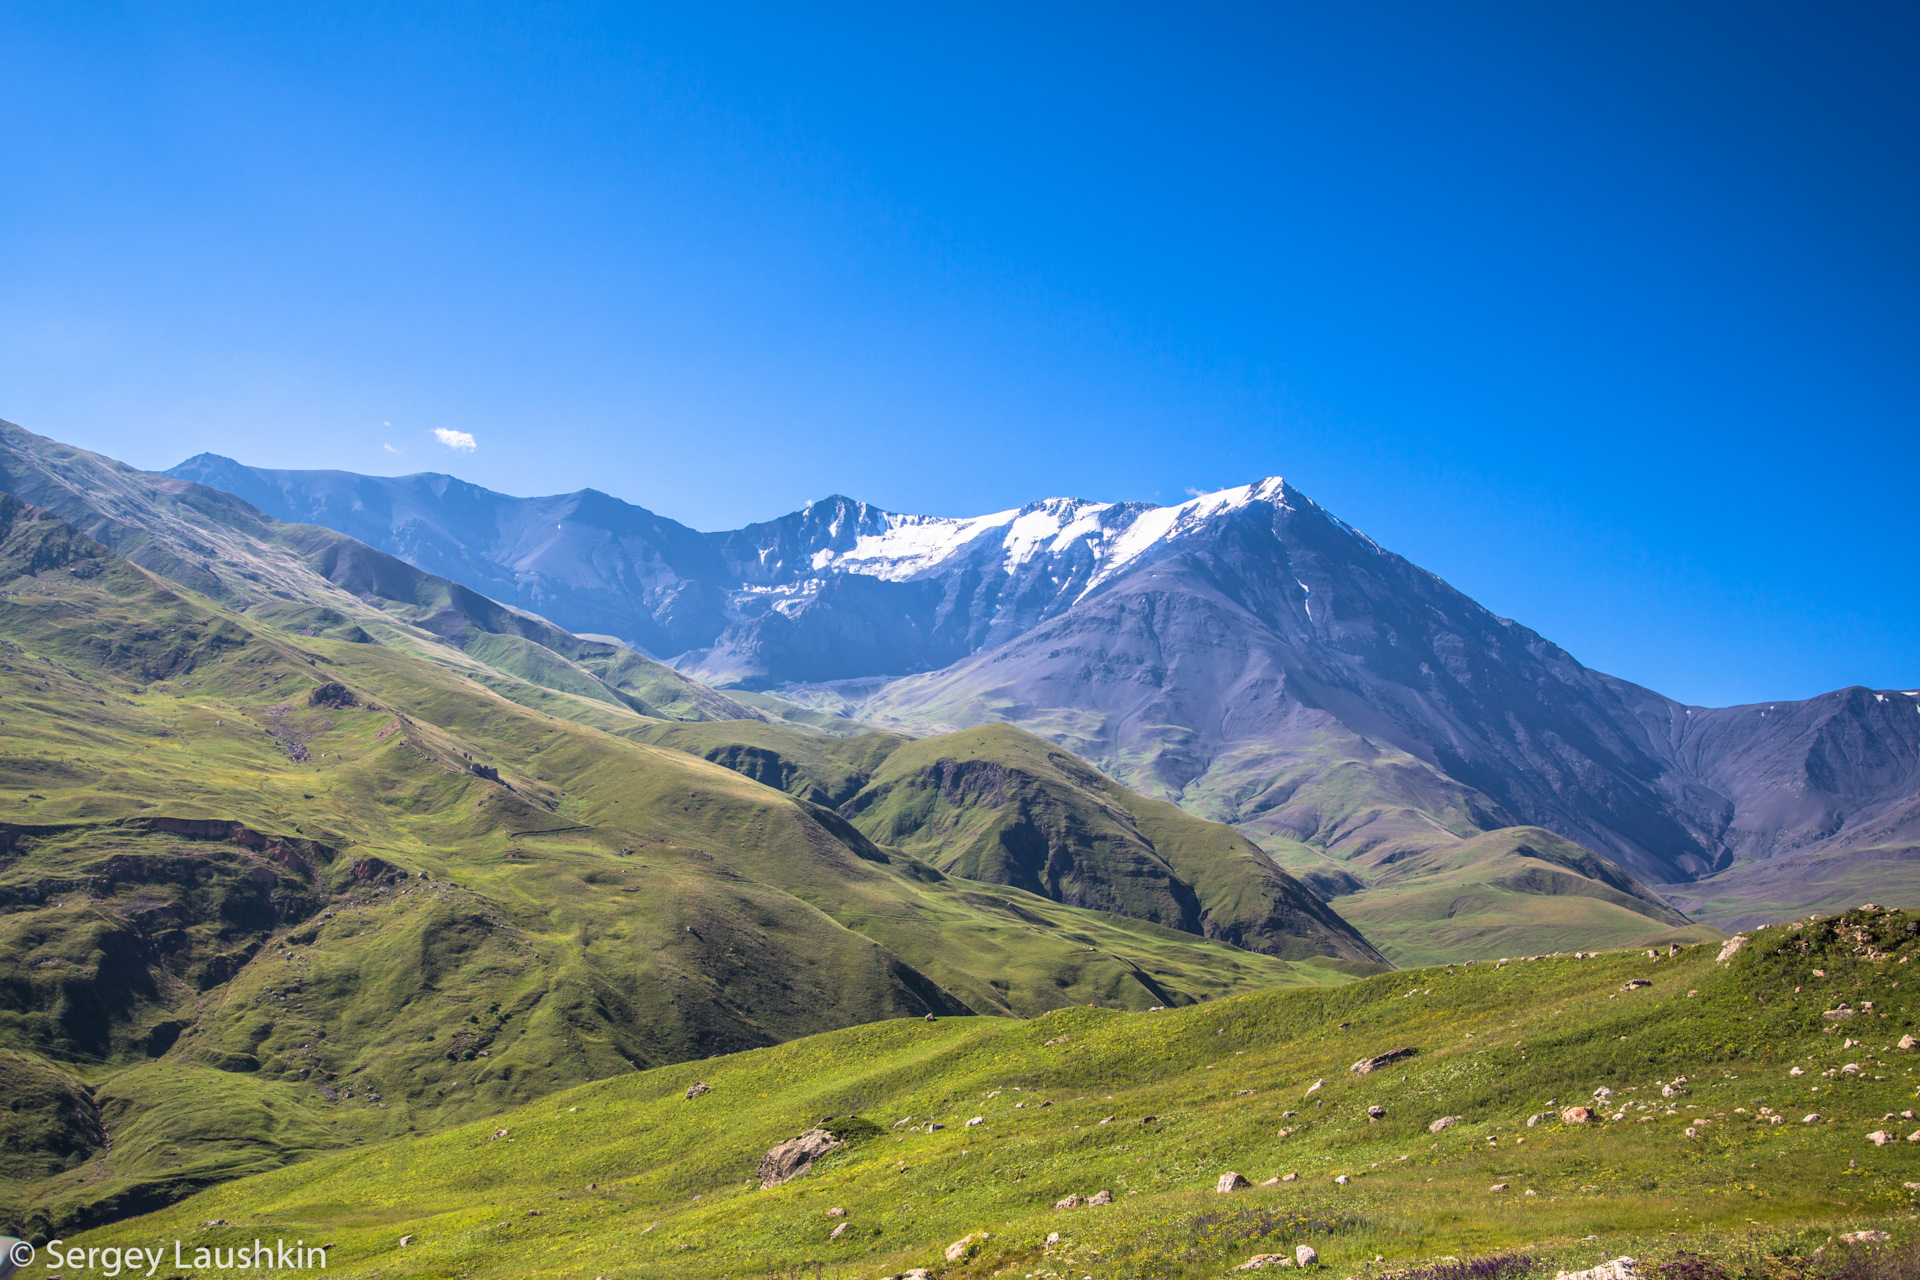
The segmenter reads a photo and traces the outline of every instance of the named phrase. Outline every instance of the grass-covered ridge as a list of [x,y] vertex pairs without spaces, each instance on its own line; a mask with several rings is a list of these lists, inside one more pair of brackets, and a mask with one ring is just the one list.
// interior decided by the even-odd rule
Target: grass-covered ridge
[[[1920,1019],[1912,986],[1920,916],[1876,910],[1761,932],[1724,964],[1711,943],[1652,958],[1640,951],[1429,968],[1327,989],[1261,992],[1161,1013],[1063,1008],[1037,1018],[892,1021],[588,1085],[479,1125],[312,1162],[217,1188],[160,1215],[88,1234],[82,1243],[320,1238],[336,1245],[329,1272],[351,1276],[604,1276],[630,1280],[759,1275],[817,1262],[828,1276],[873,1278],[921,1265],[947,1276],[1214,1277],[1253,1254],[1311,1242],[1332,1274],[1517,1248],[1553,1265],[1587,1265],[1621,1252],[1654,1258],[1678,1248],[1806,1252],[1839,1229],[1914,1230],[1915,1106],[1917,1051],[1897,1047]],[[827,1118],[854,1115],[880,1129],[784,1186],[761,1192],[751,1174],[765,1149]],[[1221,1196],[1212,1189],[1226,1172],[1299,1178]],[[946,1264],[943,1246],[980,1230],[991,1236],[970,1261]],[[1418,1052],[1365,1076],[1349,1070],[1360,1059],[1404,1047]],[[1055,1200],[1103,1190],[1115,1203],[1055,1212]],[[1561,1110],[1592,1106],[1590,1123],[1563,1123]]]
[[995,723],[919,740],[879,732],[832,739],[762,722],[645,725],[629,735],[688,752],[837,811],[873,841],[926,859],[951,875],[1023,889],[1037,896],[1120,914],[1291,960],[1330,955],[1363,966],[1381,965],[1384,959],[1367,940],[1239,832],[1120,786],[1053,743],[1012,725]]
[[43,512],[0,495],[0,1052],[0,1220],[54,1226],[150,1208],[195,1188],[320,1152],[460,1124],[586,1080],[926,1011],[1027,1016],[1065,1005],[1178,1005],[1279,984],[1345,982],[1341,967],[1262,956],[1156,926],[947,875],[910,853],[880,848],[829,810],[698,758],[618,736],[641,721],[631,709],[507,679],[451,645],[438,658],[346,636],[297,635],[158,579]]

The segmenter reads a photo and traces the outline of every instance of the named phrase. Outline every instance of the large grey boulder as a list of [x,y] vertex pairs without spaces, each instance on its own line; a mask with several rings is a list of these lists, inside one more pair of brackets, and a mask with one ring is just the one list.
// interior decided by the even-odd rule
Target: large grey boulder
[[826,1129],[817,1127],[771,1148],[761,1160],[758,1170],[761,1190],[770,1189],[799,1175],[815,1160],[846,1145]]

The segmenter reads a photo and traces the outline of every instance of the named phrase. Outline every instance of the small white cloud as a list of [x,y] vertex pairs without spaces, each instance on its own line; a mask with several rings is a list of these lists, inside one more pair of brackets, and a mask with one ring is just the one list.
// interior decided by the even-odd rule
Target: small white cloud
[[382,448],[389,453],[399,454],[401,451],[389,443],[383,443]]
[[1190,497],[1198,497],[1203,495],[1206,491],[1193,486],[1186,486],[1184,492]]
[[470,433],[443,428],[435,428],[432,433],[440,443],[453,450],[463,452],[473,452],[477,447],[474,436]]

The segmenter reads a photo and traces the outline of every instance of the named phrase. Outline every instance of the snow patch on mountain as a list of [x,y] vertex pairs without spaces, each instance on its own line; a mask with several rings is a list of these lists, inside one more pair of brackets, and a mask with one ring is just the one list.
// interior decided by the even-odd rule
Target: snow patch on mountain
[[1083,596],[1149,553],[1154,547],[1191,531],[1224,514],[1262,501],[1288,507],[1283,478],[1271,477],[1261,481],[1198,496],[1179,505],[1146,509],[1117,537],[1084,591]]
[[1022,507],[969,518],[958,518],[874,512],[880,530],[861,534],[850,549],[821,548],[813,553],[810,564],[816,574],[837,570],[902,582],[948,569],[961,557],[991,558],[1009,577],[1039,560],[1058,559],[1084,544],[1095,569],[1085,589],[1089,590],[1170,539],[1177,538],[1226,513],[1263,501],[1287,506],[1284,481],[1275,477],[1204,495],[1174,506],[1152,507],[1069,498],[1051,498]]

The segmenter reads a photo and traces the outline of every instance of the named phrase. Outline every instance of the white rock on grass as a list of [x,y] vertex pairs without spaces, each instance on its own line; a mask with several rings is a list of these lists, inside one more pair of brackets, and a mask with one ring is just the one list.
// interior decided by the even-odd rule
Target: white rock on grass
[[1228,1193],[1250,1186],[1248,1180],[1236,1172],[1229,1172],[1219,1176],[1216,1186],[1216,1193]]
[[1262,1254],[1253,1257],[1233,1269],[1237,1272],[1249,1271],[1273,1267],[1291,1268],[1295,1265],[1292,1259],[1280,1254]]
[[1317,1250],[1310,1246],[1302,1244],[1296,1247],[1295,1254],[1295,1260],[1298,1266],[1304,1268],[1318,1264],[1318,1257]]
[[1574,1272],[1560,1271],[1555,1280],[1640,1280],[1634,1269],[1636,1264],[1633,1258],[1623,1256],[1603,1263],[1589,1270]]
[[947,1262],[952,1263],[962,1261],[977,1252],[981,1244],[992,1237],[986,1232],[978,1232],[967,1235],[947,1246],[944,1255]]

